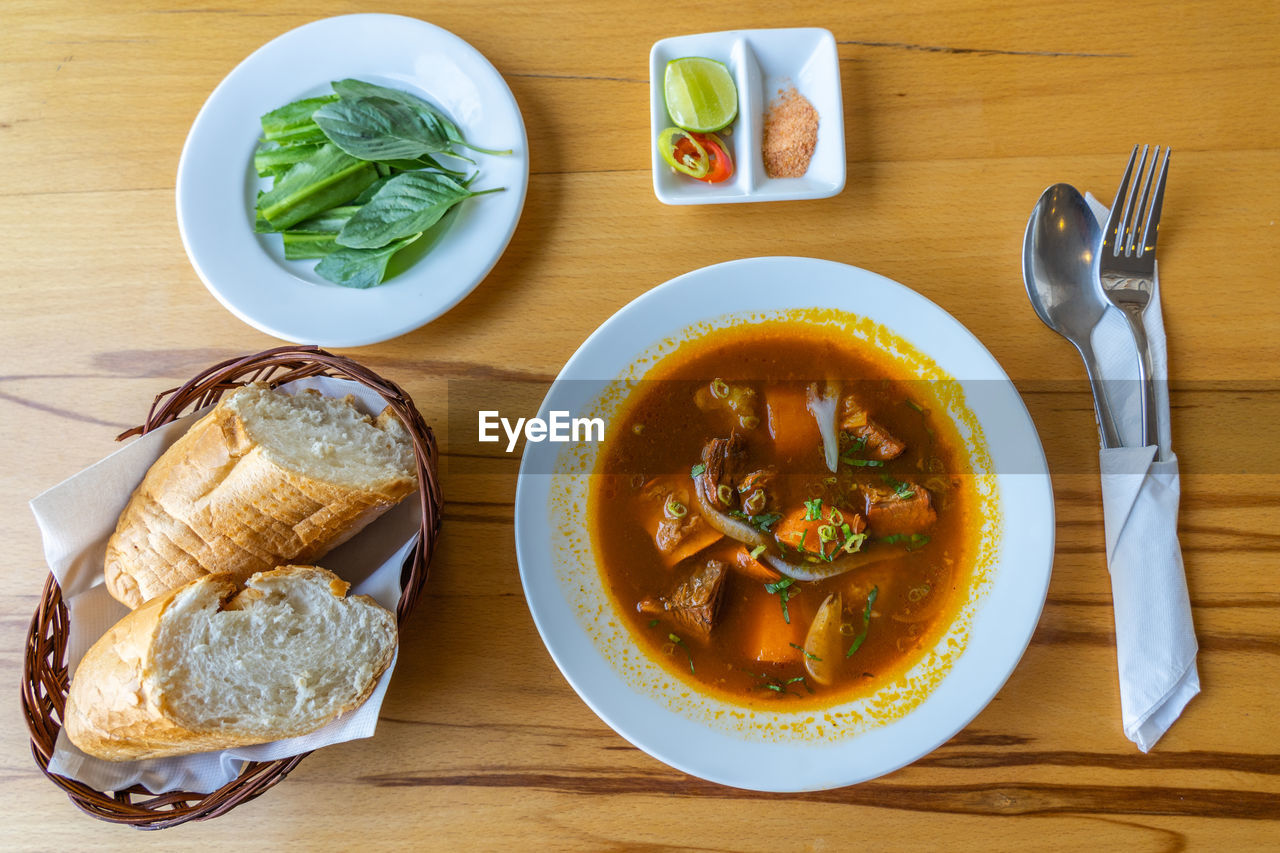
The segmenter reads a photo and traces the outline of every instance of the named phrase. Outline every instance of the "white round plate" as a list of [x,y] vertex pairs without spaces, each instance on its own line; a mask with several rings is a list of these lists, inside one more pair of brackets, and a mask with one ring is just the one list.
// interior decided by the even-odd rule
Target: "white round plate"
[[[242,61],[215,89],[195,119],[182,153],[177,180],[177,214],[182,240],[193,265],[210,292],[235,315],[263,332],[293,342],[345,347],[376,343],[407,333],[440,316],[468,295],[495,265],[513,234],[523,206],[528,182],[527,136],[518,106],[503,78],[481,54],[459,37],[422,20],[386,14],[357,14],[318,20],[279,36]],[[298,99],[330,93],[329,83],[349,77],[407,91],[434,103],[458,125],[469,142],[482,147],[513,152],[506,156],[472,154],[480,172],[474,188],[505,187],[505,191],[466,200],[448,215],[453,219],[436,244],[409,267],[376,287],[365,290],[343,288],[314,275],[315,261],[284,261],[280,235],[253,233],[253,212],[257,191],[269,185],[255,175],[251,158],[261,133],[260,115]]]
[[[554,661],[581,698],[620,735],[655,758],[694,776],[741,788],[779,792],[827,789],[864,781],[906,765],[948,740],[987,706],[1016,666],[1032,635],[1047,592],[1053,556],[1054,522],[1051,484],[1038,436],[1019,395],[999,365],[971,333],[935,304],[900,284],[855,267],[814,259],[773,257],[738,260],[690,272],[640,296],[599,327],[569,360],[548,393],[539,414],[605,412],[592,399],[622,399],[616,390],[639,378],[678,342],[716,327],[816,309],[871,321],[917,350],[962,388],[965,416],[979,425],[988,460],[986,501],[995,508],[981,555],[982,573],[951,630],[925,656],[951,655],[914,701],[888,716],[858,716],[869,705],[862,698],[821,710],[747,709],[701,694],[650,660],[634,643],[601,582],[583,520],[588,482],[598,445],[529,443],[525,448],[516,495],[515,536],[522,583],[534,621]],[[962,623],[964,634],[957,646],[946,645]]]

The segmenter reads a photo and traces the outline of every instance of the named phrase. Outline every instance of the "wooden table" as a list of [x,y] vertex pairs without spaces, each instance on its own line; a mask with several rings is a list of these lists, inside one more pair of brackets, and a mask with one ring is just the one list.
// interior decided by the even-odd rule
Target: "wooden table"
[[[1280,262],[1280,7],[1269,2],[1015,4],[920,2],[762,4],[574,3],[280,3],[8,1],[0,15],[0,215],[3,465],[0,526],[9,556],[0,607],[3,681],[11,691],[3,722],[3,846],[45,849],[412,845],[428,849],[691,847],[724,849],[1001,848],[1239,849],[1280,844],[1280,756],[1275,745],[1280,658],[1277,543]],[[526,119],[533,172],[523,219],[503,259],[470,298],[426,329],[349,353],[404,386],[443,433],[449,421],[442,380],[507,377],[540,392],[578,344],[621,305],[662,281],[703,265],[758,254],[807,255],[860,265],[900,281],[941,305],[983,341],[1023,390],[1054,472],[1059,534],[1052,585],[1038,631],[1017,670],[990,706],[949,743],[907,768],[859,787],[791,797],[740,792],[686,777],[629,746],[578,700],[541,645],[522,596],[512,538],[515,465],[496,479],[445,474],[445,531],[426,596],[410,621],[376,737],[315,753],[279,786],[221,819],[148,835],[81,815],[32,765],[16,699],[24,634],[47,570],[27,500],[111,451],[115,434],[140,421],[152,397],[218,360],[276,344],[227,313],[200,284],[180,245],[174,211],[174,174],[187,129],[210,91],[237,62],[269,39],[311,19],[357,10],[397,12],[430,20],[476,45],[507,78]],[[1203,692],[1151,754],[1142,755],[1121,733],[1110,591],[1104,555],[1092,413],[1076,353],[1035,319],[1022,289],[1019,254],[1026,217],[1043,187],[1064,180],[1108,198],[1134,141],[1166,142],[1175,150],[1162,228],[1161,257],[1173,378],[1173,430],[1183,472],[1182,540],[1199,641]],[[661,36],[733,27],[827,26],[839,42],[847,137],[848,187],[836,198],[814,202],[669,208],[654,199],[649,169],[647,51]]]

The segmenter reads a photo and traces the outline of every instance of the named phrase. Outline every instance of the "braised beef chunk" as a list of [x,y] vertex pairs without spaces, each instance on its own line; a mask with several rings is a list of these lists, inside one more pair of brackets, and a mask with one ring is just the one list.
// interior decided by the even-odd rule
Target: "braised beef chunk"
[[723,511],[738,509],[752,515],[761,514],[770,504],[770,492],[777,470],[771,466],[749,470],[745,441],[741,433],[733,431],[727,439],[712,439],[705,445],[702,453],[704,494],[710,503]]
[[865,487],[861,489],[867,498],[866,513],[868,525],[872,534],[877,537],[905,534],[920,533],[935,523],[937,517],[927,490],[921,486],[908,483],[901,483],[895,488],[878,489]]
[[708,499],[714,499],[720,486],[725,485],[736,492],[736,486],[741,468],[745,461],[745,442],[741,434],[735,431],[726,439],[715,438],[707,442],[702,453],[702,461],[705,467],[703,481],[706,487],[705,492]]
[[666,596],[648,597],[636,603],[639,613],[661,617],[671,617],[681,628],[703,639],[708,637],[715,623],[729,569],[728,563],[718,560],[708,560],[705,564],[697,566]]
[[896,438],[877,422],[869,418],[867,411],[852,394],[842,400],[839,428],[853,436],[856,442],[860,442],[860,455],[866,458],[878,460],[888,460],[898,457],[905,449],[905,443]]

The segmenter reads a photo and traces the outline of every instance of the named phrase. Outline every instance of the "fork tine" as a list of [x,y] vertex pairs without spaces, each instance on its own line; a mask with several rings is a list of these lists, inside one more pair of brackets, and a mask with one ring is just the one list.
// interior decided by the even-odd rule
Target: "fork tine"
[[1114,197],[1104,235],[1104,248],[1106,243],[1110,242],[1113,255],[1118,256],[1125,229],[1125,220],[1127,216],[1128,200],[1128,189],[1139,147],[1135,145],[1130,157],[1120,185]]
[[[1171,149],[1166,146],[1164,156],[1160,164],[1158,176],[1155,180],[1155,189],[1142,228],[1142,240],[1138,247],[1137,256],[1141,257],[1147,252],[1154,252],[1156,247],[1161,211]],[[1155,172],[1155,158],[1153,158],[1151,171]],[[1159,156],[1159,147],[1155,157]]]
[[1131,218],[1126,215],[1126,222],[1128,229],[1124,253],[1126,257],[1139,256],[1142,244],[1141,226],[1144,222],[1156,166],[1161,147],[1157,145],[1148,162],[1149,146],[1143,146],[1143,151],[1137,171],[1137,182],[1131,187],[1132,213]]

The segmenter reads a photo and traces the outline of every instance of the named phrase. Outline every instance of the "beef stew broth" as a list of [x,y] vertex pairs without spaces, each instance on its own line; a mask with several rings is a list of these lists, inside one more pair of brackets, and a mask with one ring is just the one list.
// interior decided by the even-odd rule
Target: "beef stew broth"
[[[895,362],[867,345],[782,323],[719,330],[667,357],[624,403],[602,450],[589,501],[592,533],[606,586],[636,637],[672,673],[741,705],[783,701],[821,704],[868,691],[906,669],[949,625],[967,582],[972,538],[955,431],[934,414],[922,384],[895,375]],[[832,448],[838,461],[834,473],[825,461]]]

